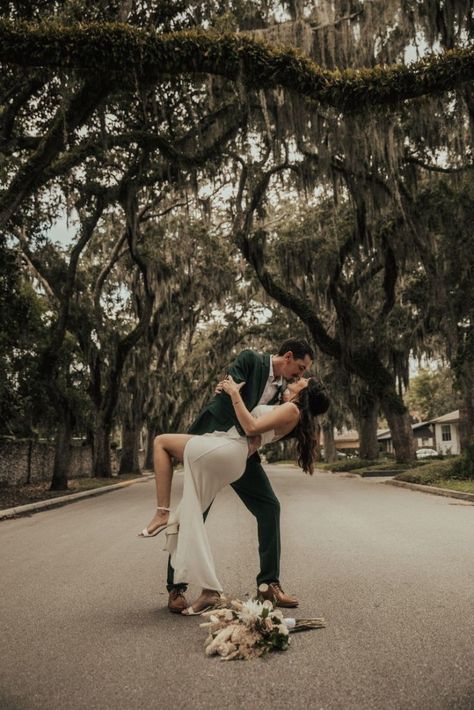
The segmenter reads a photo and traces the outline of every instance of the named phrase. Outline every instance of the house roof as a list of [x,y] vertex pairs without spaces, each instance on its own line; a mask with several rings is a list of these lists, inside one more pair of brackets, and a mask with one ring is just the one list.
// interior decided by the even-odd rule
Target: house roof
[[[420,429],[430,424],[454,423],[459,421],[459,410],[455,410],[451,412],[441,416],[437,418],[432,419],[425,422],[419,422],[411,425],[413,431]],[[392,438],[390,431],[389,429],[381,431],[383,432],[378,433],[377,438],[380,441],[388,440]]]
[[336,433],[334,438],[335,442],[354,441],[358,441],[359,439],[359,435],[357,431],[358,430],[351,430],[341,433]]
[[423,422],[418,422],[412,425],[412,429],[414,430],[422,428],[429,425],[432,422],[428,421],[421,421]]
[[430,423],[449,423],[458,422],[460,417],[459,416],[459,409],[453,411],[434,419],[430,420],[429,424]]

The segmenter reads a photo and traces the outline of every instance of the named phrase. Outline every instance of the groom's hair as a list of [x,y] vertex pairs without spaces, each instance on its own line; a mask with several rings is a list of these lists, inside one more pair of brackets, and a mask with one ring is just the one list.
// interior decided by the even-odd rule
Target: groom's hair
[[284,341],[279,348],[278,355],[281,356],[290,351],[292,352],[295,359],[303,359],[307,354],[311,360],[314,360],[314,354],[313,350],[307,341],[303,339],[297,339],[291,338]]

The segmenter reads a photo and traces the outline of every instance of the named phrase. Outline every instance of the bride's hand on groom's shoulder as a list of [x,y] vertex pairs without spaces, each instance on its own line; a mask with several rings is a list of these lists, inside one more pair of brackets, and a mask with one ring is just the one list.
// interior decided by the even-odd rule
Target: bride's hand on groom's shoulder
[[225,379],[218,383],[216,389],[216,393],[224,392],[229,395],[240,392],[245,383],[246,382],[236,383],[230,374]]
[[226,378],[225,378],[219,382],[216,386],[215,391],[216,394],[219,394],[223,392],[224,391],[224,387],[223,386],[226,381]]

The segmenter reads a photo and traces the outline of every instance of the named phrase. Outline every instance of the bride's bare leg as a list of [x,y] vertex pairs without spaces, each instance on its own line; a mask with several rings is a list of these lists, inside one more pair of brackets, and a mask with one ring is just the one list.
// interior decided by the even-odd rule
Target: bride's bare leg
[[[185,434],[163,434],[156,437],[154,441],[154,467],[156,491],[157,508],[170,508],[171,487],[173,474],[173,470],[172,457],[182,461],[185,445],[192,436]],[[152,534],[158,527],[167,523],[169,515],[169,511],[157,509],[152,519],[149,523],[147,527],[148,534]]]

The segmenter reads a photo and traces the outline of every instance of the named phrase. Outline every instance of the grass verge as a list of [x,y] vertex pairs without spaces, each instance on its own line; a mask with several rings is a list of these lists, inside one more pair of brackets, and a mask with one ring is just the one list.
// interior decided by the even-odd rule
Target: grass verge
[[49,490],[50,482],[42,482],[30,484],[18,485],[6,485],[0,487],[0,510],[4,510],[9,508],[81,492],[136,479],[143,477],[140,475],[131,475],[129,476],[115,476],[111,478],[81,478],[69,480],[69,485],[68,490],[62,491],[53,491]]
[[471,493],[474,493],[474,480],[472,479],[465,480],[449,479],[440,479],[436,484],[437,487],[453,490]]
[[411,468],[402,472],[395,477],[394,479],[424,485],[430,485],[443,488],[468,492],[474,492],[474,478],[453,478],[452,474],[460,457],[453,457],[442,461],[434,461],[427,464],[421,468]]
[[320,469],[339,473],[344,472],[356,471],[360,475],[373,475],[379,473],[403,471],[410,467],[420,467],[426,465],[426,461],[422,460],[408,464],[404,463],[397,463],[394,459],[376,460],[365,460],[354,458],[356,459],[341,460],[331,463],[324,463],[316,465]]
[[393,460],[372,461],[353,459],[329,463],[318,464],[319,469],[335,472],[344,472],[353,471],[363,477],[392,474],[396,480],[406,481],[423,485],[430,485],[453,490],[468,492],[474,492],[474,479],[468,478],[453,477],[455,465],[461,457],[451,457],[447,459],[438,460],[426,459],[409,463],[398,463]]

